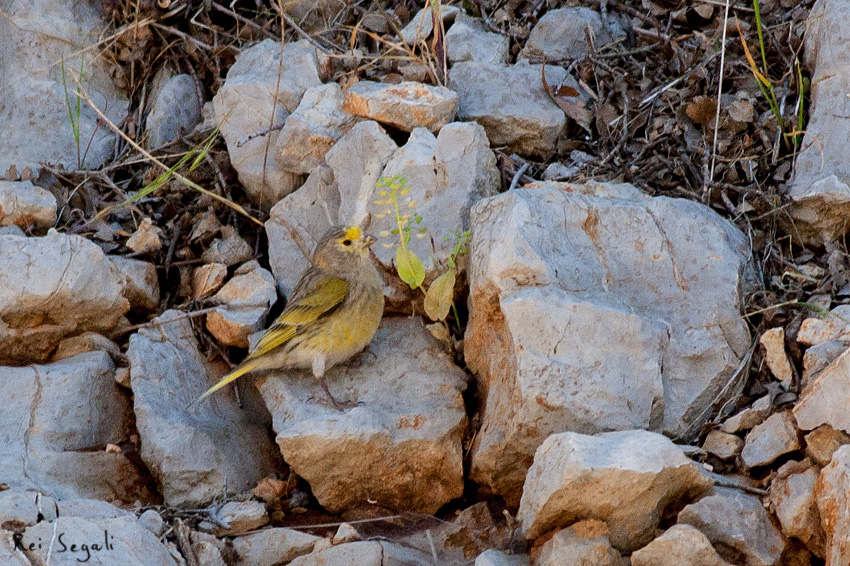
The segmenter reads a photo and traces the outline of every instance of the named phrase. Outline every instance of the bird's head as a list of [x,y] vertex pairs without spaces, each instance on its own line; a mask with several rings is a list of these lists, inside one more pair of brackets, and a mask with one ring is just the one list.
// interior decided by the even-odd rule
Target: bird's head
[[323,269],[334,272],[343,272],[356,270],[366,262],[370,262],[369,255],[369,248],[377,239],[356,225],[334,227],[327,231],[319,242],[313,255],[313,264]]

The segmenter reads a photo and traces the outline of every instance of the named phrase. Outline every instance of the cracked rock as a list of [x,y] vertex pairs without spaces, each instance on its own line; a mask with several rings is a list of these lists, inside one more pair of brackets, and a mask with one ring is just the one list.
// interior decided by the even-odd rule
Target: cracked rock
[[137,427],[142,439],[141,456],[156,479],[166,503],[170,505],[203,505],[221,495],[225,485],[230,493],[242,491],[276,469],[279,459],[263,422],[262,409],[257,407],[250,394],[244,395],[245,409],[240,409],[231,395],[224,392],[212,396],[201,404],[188,407],[223,374],[223,369],[214,372],[200,351],[190,322],[176,311],[168,311],[154,320],[161,324],[142,329],[131,337],[128,351]]
[[463,492],[462,439],[468,422],[461,393],[466,385],[466,376],[422,326],[422,321],[406,318],[384,319],[366,354],[357,361],[333,367],[326,375],[328,387],[336,400],[358,402],[357,406],[341,412],[320,402],[324,397],[321,387],[309,371],[269,372],[258,380],[258,387],[273,417],[278,444],[285,460],[292,470],[309,483],[318,502],[332,514],[369,501],[394,508],[423,513],[433,513]]
[[0,364],[40,362],[46,360],[63,337],[87,331],[106,332],[113,329],[130,305],[122,294],[122,283],[106,257],[97,245],[81,237],[50,231],[46,237],[29,238],[11,235],[0,235],[0,307]]
[[54,497],[64,499],[86,497],[121,501],[149,500],[151,495],[145,487],[146,482],[134,465],[122,454],[103,450],[104,445],[118,442],[128,434],[131,414],[128,400],[114,381],[114,365],[106,351],[85,353],[47,365],[32,365],[24,367],[0,367],[0,398],[7,400],[0,417],[0,478],[12,488],[35,489]]
[[710,415],[712,404],[733,393],[728,388],[750,346],[750,336],[739,310],[748,280],[748,246],[738,229],[703,205],[682,199],[648,198],[630,185],[545,183],[483,200],[473,207],[470,261],[470,319],[465,336],[465,360],[478,377],[485,400],[481,429],[472,448],[471,478],[515,504],[536,448],[551,434],[568,430],[583,433],[641,428],[677,435],[698,430]]

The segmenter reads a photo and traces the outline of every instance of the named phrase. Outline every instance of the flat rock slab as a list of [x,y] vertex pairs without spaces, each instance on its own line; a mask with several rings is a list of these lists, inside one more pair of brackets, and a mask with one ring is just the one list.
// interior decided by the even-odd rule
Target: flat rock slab
[[25,367],[0,367],[0,398],[6,400],[0,415],[0,478],[12,488],[35,489],[57,498],[88,497],[122,501],[149,500],[145,479],[123,454],[108,452],[103,449],[108,443],[118,443],[130,433],[130,402],[114,380],[114,365],[106,352],[89,352],[48,365],[33,365]]
[[457,112],[458,95],[446,87],[432,86],[410,81],[397,84],[381,83],[370,81],[361,81],[351,87],[346,94],[343,104],[343,109],[353,115],[383,123],[409,132],[417,127],[423,127],[435,132],[453,120]]
[[535,539],[556,528],[564,527],[581,520],[592,519],[605,522],[609,528],[611,544],[620,551],[633,551],[652,540],[657,523],[666,515],[709,490],[714,483],[701,473],[698,465],[686,457],[682,451],[663,435],[641,430],[602,433],[594,436],[571,433],[553,434],[539,447],[525,483],[517,516],[522,534],[528,539]]
[[41,362],[47,359],[63,337],[87,331],[103,332],[112,329],[129,307],[128,301],[124,298],[121,278],[98,246],[82,237],[51,232],[47,236],[35,238],[6,235],[0,236],[0,364]]
[[279,457],[260,415],[251,413],[250,398],[246,399],[246,410],[240,409],[231,395],[224,393],[214,395],[199,405],[189,406],[221,376],[221,371],[214,373],[198,349],[198,344],[188,319],[173,320],[182,313],[168,311],[155,320],[163,324],[142,329],[131,337],[128,351],[137,427],[142,440],[141,456],[157,480],[165,502],[170,505],[204,505],[221,494],[225,486],[230,493],[242,492],[279,467]]
[[278,444],[285,460],[294,472],[308,481],[317,500],[328,511],[336,513],[368,500],[394,508],[430,514],[463,493],[462,440],[468,423],[461,393],[466,388],[466,376],[427,332],[419,319],[392,318],[384,320],[369,348],[357,362],[335,367],[325,374],[329,389],[337,400],[358,401],[357,406],[341,412],[323,404],[324,395],[319,384],[308,372],[271,372],[258,380],[258,387],[273,417]]
[[59,517],[56,521],[39,523],[26,529],[23,535],[22,544],[30,552],[53,566],[77,566],[82,563],[98,566],[174,566],[175,560],[165,545],[136,521],[134,517],[124,517],[105,519],[90,519],[78,517]]
[[787,543],[782,534],[772,521],[759,498],[731,488],[716,487],[705,498],[684,508],[678,516],[678,523],[691,525],[706,535],[724,559],[736,564],[742,563],[748,566],[772,566],[778,564]]
[[571,431],[592,434],[603,431],[643,428],[675,435],[693,433],[707,420],[713,403],[731,393],[730,382],[750,345],[750,336],[739,311],[748,272],[746,240],[736,228],[705,206],[681,199],[645,197],[632,185],[541,183],[481,201],[473,207],[470,265],[470,320],[465,337],[465,359],[471,370],[478,375],[486,400],[481,429],[473,447],[471,478],[516,504],[523,479],[538,446],[552,433]]

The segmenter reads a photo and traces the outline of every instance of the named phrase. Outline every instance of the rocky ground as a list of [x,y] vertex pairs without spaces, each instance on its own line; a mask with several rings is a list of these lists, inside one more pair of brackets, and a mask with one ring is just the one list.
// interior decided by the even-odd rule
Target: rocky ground
[[[850,269],[846,241],[850,213],[848,107],[850,5],[840,0],[742,2],[485,0],[448,5],[400,0],[288,2],[10,0],[0,4],[0,462],[0,564],[373,565],[842,565],[850,562],[850,352]],[[329,226],[369,218],[380,237],[373,256],[385,279],[386,315],[368,351],[327,374],[335,397],[360,401],[342,412],[323,404],[320,385],[308,374],[273,372],[250,377],[197,405],[196,398],[231,368],[286,303],[315,243]],[[380,180],[402,175],[410,186],[402,204],[412,217],[410,250],[422,259],[424,290],[451,272],[454,302],[441,310],[396,269],[396,222]]]

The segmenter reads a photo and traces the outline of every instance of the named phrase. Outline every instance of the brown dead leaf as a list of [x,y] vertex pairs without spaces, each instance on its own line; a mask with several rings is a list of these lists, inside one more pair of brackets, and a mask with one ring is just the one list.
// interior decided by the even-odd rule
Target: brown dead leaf
[[697,96],[692,103],[688,104],[686,108],[686,114],[694,123],[702,125],[708,124],[714,119],[716,111],[716,103],[714,99],[704,96]]

